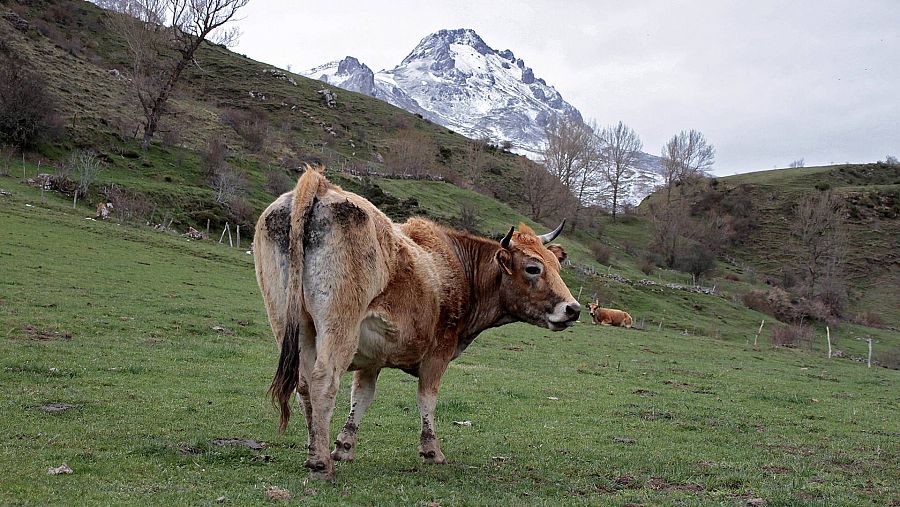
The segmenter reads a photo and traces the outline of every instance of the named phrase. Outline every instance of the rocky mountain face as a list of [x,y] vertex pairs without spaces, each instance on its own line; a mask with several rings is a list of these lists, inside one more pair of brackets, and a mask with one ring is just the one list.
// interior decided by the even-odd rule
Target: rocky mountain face
[[[544,142],[544,128],[556,116],[567,116],[581,119],[580,111],[564,100],[558,91],[541,78],[509,49],[500,51],[491,48],[471,29],[439,30],[426,37],[393,69],[375,72],[352,56],[301,72],[304,76],[323,81],[333,86],[375,97],[435,122],[473,139],[485,138],[497,143],[509,142],[515,151],[537,159]],[[636,203],[650,192],[657,180],[652,156],[647,155],[635,176],[635,183],[626,200]]]

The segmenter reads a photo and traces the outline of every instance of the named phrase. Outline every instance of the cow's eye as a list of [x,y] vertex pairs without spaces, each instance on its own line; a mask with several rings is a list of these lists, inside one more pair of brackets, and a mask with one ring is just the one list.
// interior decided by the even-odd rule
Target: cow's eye
[[542,271],[541,267],[536,265],[530,265],[525,268],[525,272],[530,275],[540,275]]

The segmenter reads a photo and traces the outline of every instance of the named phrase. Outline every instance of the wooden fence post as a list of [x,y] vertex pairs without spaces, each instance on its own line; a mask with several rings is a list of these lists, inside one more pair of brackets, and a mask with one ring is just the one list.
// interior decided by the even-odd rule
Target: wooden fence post
[[867,367],[871,368],[872,352],[872,338],[867,338],[868,346],[868,352]]
[[222,233],[220,237],[219,244],[221,244],[222,243],[226,232],[227,224],[226,222],[226,228],[223,228],[223,229]]
[[828,348],[828,358],[830,359],[832,356],[832,345],[830,337],[830,330],[828,326],[826,326],[826,333]]
[[765,320],[763,319],[754,339],[754,347],[758,347],[758,338],[762,331]]
[[236,228],[237,244],[237,248],[240,249],[240,225],[237,225]]
[[229,247],[232,247],[233,249],[232,233],[231,235],[230,227],[228,223],[226,223],[226,230],[228,231],[229,243]]
[[210,219],[207,219],[206,230],[206,234],[208,238],[210,227]]

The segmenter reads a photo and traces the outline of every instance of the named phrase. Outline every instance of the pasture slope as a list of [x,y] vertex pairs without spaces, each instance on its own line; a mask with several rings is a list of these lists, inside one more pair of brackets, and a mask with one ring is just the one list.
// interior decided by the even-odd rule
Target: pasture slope
[[[558,334],[517,323],[484,333],[448,370],[437,408],[438,429],[450,465],[422,467],[417,456],[418,428],[414,379],[394,370],[381,375],[378,398],[363,421],[357,463],[339,464],[337,480],[331,485],[306,481],[304,431],[297,421],[281,436],[276,433],[276,414],[265,393],[275,366],[276,352],[253,275],[251,255],[209,242],[198,242],[144,228],[85,220],[86,208],[75,209],[55,195],[41,206],[39,193],[8,177],[0,177],[0,186],[14,193],[0,198],[0,432],[0,503],[25,505],[170,504],[270,504],[265,490],[274,485],[292,493],[287,504],[430,505],[564,505],[883,505],[900,502],[900,372],[847,360],[825,360],[819,340],[811,350],[771,348],[764,335],[758,348],[748,344],[760,316],[722,298],[655,288],[622,287],[615,297],[683,320],[642,331],[595,327],[584,322]],[[841,324],[837,347],[859,354],[866,346],[851,334],[874,336],[877,347],[898,347],[898,333]],[[716,338],[680,329],[693,318],[717,327]],[[349,389],[345,376],[334,421],[336,429],[346,412]],[[214,444],[216,439],[246,439],[260,443],[261,449]],[[66,463],[74,473],[48,476],[46,469]],[[68,404],[67,411],[47,411],[54,402]],[[570,286],[583,280],[567,269]]]

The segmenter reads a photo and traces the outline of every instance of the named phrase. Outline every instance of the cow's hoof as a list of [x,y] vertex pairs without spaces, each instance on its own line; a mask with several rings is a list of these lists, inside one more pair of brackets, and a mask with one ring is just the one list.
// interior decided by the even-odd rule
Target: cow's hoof
[[336,461],[342,461],[346,462],[355,460],[355,450],[351,442],[342,442],[338,439],[335,443],[335,448],[331,455],[332,459]]
[[306,460],[305,466],[310,469],[310,478],[317,480],[333,480],[335,471],[333,463],[320,460]]
[[441,451],[430,450],[428,451],[420,451],[419,453],[423,460],[423,464],[447,464],[447,460]]

